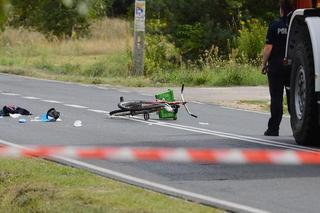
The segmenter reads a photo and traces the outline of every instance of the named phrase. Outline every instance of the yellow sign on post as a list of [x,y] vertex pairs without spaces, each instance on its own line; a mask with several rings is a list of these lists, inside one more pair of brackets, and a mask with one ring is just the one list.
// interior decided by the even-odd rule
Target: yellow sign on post
[[133,66],[134,74],[137,75],[143,75],[144,71],[144,48],[145,28],[146,8],[146,4],[145,0],[136,0],[135,5],[135,10],[134,31],[134,40],[133,61]]
[[135,4],[135,31],[140,32],[142,31],[143,33],[145,30],[145,16],[146,4],[144,0],[137,0]]

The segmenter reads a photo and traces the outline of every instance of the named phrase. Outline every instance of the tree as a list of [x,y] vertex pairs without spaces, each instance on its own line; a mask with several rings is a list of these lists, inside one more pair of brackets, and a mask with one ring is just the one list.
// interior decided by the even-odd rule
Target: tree
[[[278,4],[279,0],[267,0],[265,1],[257,0],[200,0],[196,1],[192,0],[147,0],[147,21],[149,25],[157,20],[162,28],[160,32],[167,35],[181,50],[186,59],[196,59],[204,50],[209,49],[213,46],[218,47],[220,54],[226,55],[237,45],[236,41],[241,27],[241,21],[251,20],[253,18],[268,22],[278,16]],[[153,33],[153,28],[148,28],[149,32]]]
[[227,55],[231,45],[235,39],[238,30],[240,26],[240,22],[241,14],[240,10],[243,5],[243,0],[200,0],[196,1],[192,0],[150,0],[147,4],[147,20],[159,19],[166,27],[165,32],[171,39],[181,50],[185,59],[195,59],[205,50],[210,48],[214,45],[220,48],[220,53]]
[[75,35],[79,37],[86,35],[88,32],[89,24],[90,20],[105,15],[107,10],[111,5],[111,0],[11,0],[12,8],[10,15],[10,24],[17,27],[22,26],[33,28],[49,36],[53,35],[59,37],[70,37]]
[[279,16],[279,0],[263,0],[265,1],[257,0],[246,0],[243,5],[241,9],[243,12],[244,19],[253,19],[251,18],[259,19],[262,21],[270,22]]
[[[130,11],[130,8],[134,8],[131,6],[134,4],[135,0],[113,0],[113,1],[112,5],[109,11],[109,14],[112,16],[118,16],[116,17],[123,16],[128,16],[128,12]],[[149,3],[148,1],[147,3]]]
[[5,10],[6,6],[6,2],[7,4],[6,0],[0,0],[0,27],[2,30],[6,19],[6,8]]

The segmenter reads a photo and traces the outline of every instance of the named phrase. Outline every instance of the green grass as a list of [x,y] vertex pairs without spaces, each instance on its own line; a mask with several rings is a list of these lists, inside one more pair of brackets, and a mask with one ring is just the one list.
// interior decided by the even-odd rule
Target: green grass
[[213,208],[182,200],[177,199],[122,183],[110,180],[79,169],[71,168],[39,159],[25,159],[19,160],[5,159],[1,159],[0,168],[0,212],[118,212],[161,212],[165,213],[170,212],[223,212]]
[[156,73],[150,76],[136,76],[132,75],[125,69],[115,66],[107,71],[110,66],[108,63],[102,62],[98,62],[91,65],[84,66],[77,64],[64,64],[59,66],[49,63],[43,63],[32,66],[15,65],[9,66],[2,66],[0,61],[0,72],[4,73],[56,80],[94,84],[102,84],[119,85],[135,87],[156,86],[156,87],[165,86],[177,86],[183,83],[187,86],[205,86],[209,87],[222,86],[250,86],[265,85],[267,79],[252,67],[248,69],[248,65],[240,66],[236,69],[227,67],[220,70],[195,70],[197,71],[180,69],[172,71]]
[[234,64],[226,62],[224,66],[220,67],[210,68],[206,68],[203,70],[199,70],[195,69],[191,70],[183,69],[175,70],[171,72],[162,72],[151,77],[152,81],[159,84],[163,84],[167,83],[170,85],[181,85],[183,82],[189,86],[250,86],[265,85],[267,82],[265,76],[262,75],[256,67],[250,65],[246,65]]
[[[41,33],[33,32],[22,29],[17,30],[8,27],[0,36],[0,72],[49,79],[87,83],[119,85],[140,87],[145,86],[172,86],[184,84],[188,86],[247,86],[266,85],[267,81],[265,76],[261,75],[258,67],[252,65],[236,63],[231,61],[220,61],[216,64],[209,64],[204,66],[205,68],[201,69],[195,65],[183,66],[160,71],[158,67],[149,70],[147,76],[135,76],[131,74],[132,66],[131,56],[132,44],[132,38],[126,24],[119,20],[106,20],[94,25],[92,33],[93,37],[79,40],[61,40],[47,41]],[[113,34],[105,30],[106,28],[120,31]]]
[[[240,103],[238,104],[243,105],[249,105],[249,109],[251,106],[265,112],[270,112],[270,102],[265,100],[242,100],[238,102]],[[283,106],[284,113],[285,115],[289,115],[287,104],[287,100],[285,96]]]

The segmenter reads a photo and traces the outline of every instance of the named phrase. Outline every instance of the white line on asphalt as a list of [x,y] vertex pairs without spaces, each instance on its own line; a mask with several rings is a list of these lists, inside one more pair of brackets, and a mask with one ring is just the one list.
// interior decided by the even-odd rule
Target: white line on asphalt
[[283,146],[284,145],[288,147],[292,147],[298,150],[302,150],[304,151],[306,150],[315,152],[319,152],[320,150],[320,149],[305,147],[297,145],[284,143],[279,142],[271,140],[264,139],[241,135],[230,133],[223,132],[206,129],[199,128],[195,127],[179,125],[180,124],[176,124],[164,123],[168,125],[173,125],[177,126],[184,127],[201,131],[218,134],[235,137],[240,139],[249,140],[259,141],[264,142],[270,144],[274,144]]
[[[305,150],[317,152],[320,150],[318,149],[314,149],[300,146],[287,144],[269,140],[265,140],[263,139],[250,137],[239,135],[222,132],[215,131],[211,130],[198,128],[189,126],[185,126],[181,125],[162,122],[154,121],[152,123],[149,121],[146,123],[149,125],[155,125],[168,127],[188,131],[195,132],[222,137],[233,139],[240,140],[253,143],[279,147],[284,148],[288,148],[296,150]],[[81,109],[88,109],[88,110],[93,112],[106,114],[108,113],[107,111],[90,109],[90,110],[87,107],[79,105],[67,104],[62,104],[69,107],[71,107]],[[38,99],[40,98],[32,97],[24,97],[22,98],[31,99]],[[131,118],[131,119],[142,122],[140,121],[138,117],[134,117],[136,118]],[[233,110],[235,109],[230,108]]]
[[[55,80],[41,79],[39,78],[27,76],[15,76],[15,77],[31,80],[42,81],[44,82],[55,83],[69,85],[73,85],[87,87],[91,87],[95,85],[81,83],[71,82],[70,82]],[[3,75],[11,77],[14,75],[11,74],[1,73],[1,75]],[[108,89],[112,89],[110,88],[106,88],[106,90]]]
[[102,114],[107,114],[110,112],[102,110],[90,109],[86,109],[89,111]]
[[63,104],[64,106],[76,108],[81,109],[86,109],[89,107],[79,105],[69,104]]
[[153,95],[151,94],[143,93],[139,93],[144,96],[153,97]]
[[146,121],[138,117],[134,116],[135,117],[122,117],[122,118],[139,122],[145,123],[149,125],[155,125],[160,126],[177,129],[193,132],[216,136],[220,137],[233,139],[258,144],[289,149],[296,150],[312,152],[317,152],[317,154],[320,150],[320,149],[310,148],[292,144],[288,144],[275,141],[252,137],[240,135],[229,133],[200,128],[169,123],[152,120]]
[[42,102],[51,103],[55,103],[60,104],[63,102],[52,100],[41,100]]
[[205,122],[199,122],[199,125],[207,125],[208,127],[209,123]]
[[130,93],[130,91],[124,90],[118,90],[118,92],[125,93]]
[[200,105],[204,105],[204,103],[196,101],[191,101],[191,103],[199,104]]
[[[143,179],[135,177],[111,170],[97,166],[87,163],[72,159],[59,156],[54,156],[53,159],[61,160],[81,167],[82,168],[86,168],[93,171],[101,173],[109,177],[113,178],[117,178],[131,183],[140,186],[149,187],[149,189],[164,191],[167,193],[172,193],[172,195],[176,195],[178,197],[182,197],[188,196],[186,197],[199,200],[221,208],[227,208],[238,211],[243,211],[251,213],[269,213],[266,211],[247,206],[236,203],[223,200],[208,196],[179,189],[165,185],[153,182]],[[5,141],[0,139],[0,143],[8,146],[15,147],[21,149],[25,149],[26,147],[20,145]]]
[[23,99],[35,100],[39,100],[40,98],[28,96],[26,96],[22,98],[25,98]]
[[10,96],[18,96],[21,94],[11,93],[2,92],[1,94],[3,95]]
[[253,112],[258,114],[269,115],[271,114],[266,112],[262,112],[251,110],[240,109],[236,108],[230,107],[221,106],[221,108],[226,109],[240,111],[249,112]]
[[[232,110],[247,112],[253,113],[266,115],[270,115],[270,113],[264,112],[262,112],[251,110],[240,109],[231,107],[219,106],[222,108]],[[288,118],[289,118],[291,117],[287,115],[283,115],[283,117]]]

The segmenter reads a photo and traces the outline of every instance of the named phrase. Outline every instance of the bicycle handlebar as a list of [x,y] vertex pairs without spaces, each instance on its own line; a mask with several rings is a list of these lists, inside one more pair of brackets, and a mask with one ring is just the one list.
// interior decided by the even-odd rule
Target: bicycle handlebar
[[192,113],[191,112],[187,106],[187,104],[186,106],[187,102],[185,100],[183,92],[184,92],[184,85],[183,83],[181,90],[181,95],[182,103],[186,110],[189,115],[193,117],[198,118],[198,116],[197,116]]

